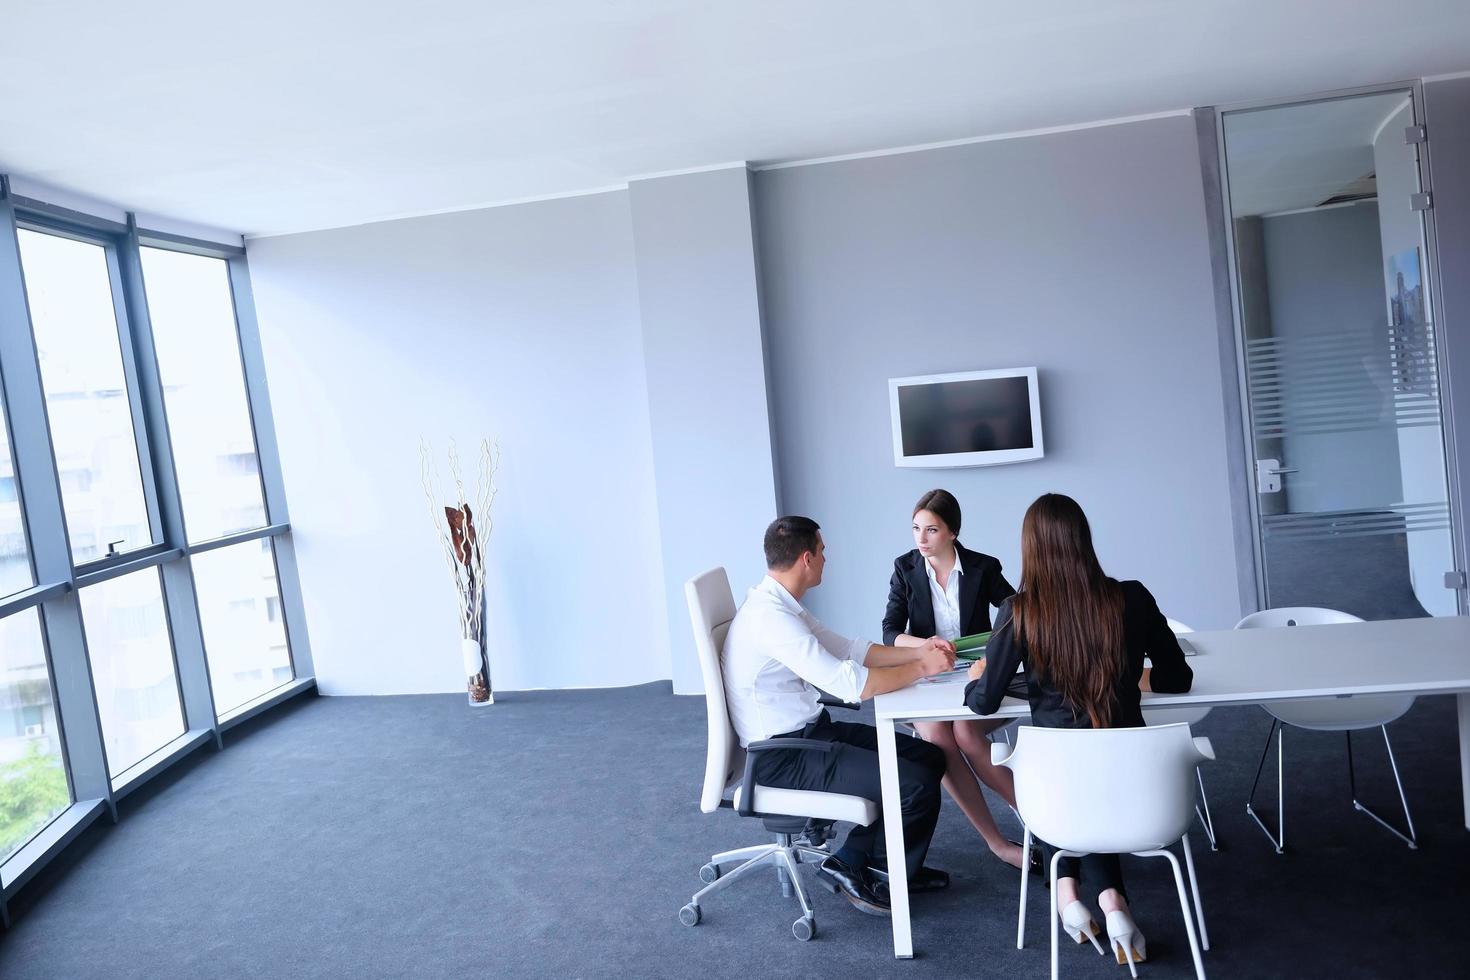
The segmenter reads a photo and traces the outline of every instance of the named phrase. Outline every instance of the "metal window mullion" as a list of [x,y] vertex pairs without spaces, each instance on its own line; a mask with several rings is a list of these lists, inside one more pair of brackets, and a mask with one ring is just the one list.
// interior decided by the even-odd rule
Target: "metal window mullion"
[[305,609],[295,556],[293,538],[290,532],[273,537],[272,541],[283,620],[285,625],[288,650],[295,678],[315,677],[314,663],[308,636]]
[[159,546],[143,554],[127,556],[121,560],[99,565],[87,565],[78,570],[73,582],[75,588],[79,590],[107,581],[151,568],[183,557],[184,552],[180,549]]
[[249,280],[248,265],[244,255],[226,259],[234,309],[240,364],[244,379],[268,524],[288,524],[289,520],[279,454],[266,378],[264,359]]
[[[268,519],[273,524],[286,525],[290,523],[279,451],[266,377],[264,357],[250,282],[247,256],[238,256],[227,259],[241,356]],[[282,609],[294,673],[299,678],[315,676],[292,534],[288,532],[274,537],[273,542]]]
[[277,536],[289,532],[289,525],[271,524],[244,531],[235,532],[216,538],[192,543],[184,550],[191,556],[225,548],[261,538]]
[[153,474],[164,539],[179,550],[160,564],[161,584],[179,692],[187,730],[208,729],[218,732],[207,659],[192,576],[187,561],[179,559],[188,539],[172,445],[162,381],[148,307],[135,219],[129,214],[128,233],[117,249],[125,294],[139,400],[147,442],[152,446]]
[[116,325],[139,465],[140,477],[147,507],[151,543],[176,543],[160,506],[159,477],[165,471],[172,473],[171,458],[155,459],[156,447],[163,450],[163,456],[168,458],[166,425],[153,430],[151,407],[145,398],[139,371],[152,367],[156,374],[156,365],[151,354],[151,337],[147,356],[140,357],[135,345],[139,326],[134,317],[141,315],[146,321],[146,308],[136,309],[132,295],[137,276],[123,273],[123,252],[135,252],[127,239],[108,242],[105,251],[111,283]]
[[243,245],[233,245],[140,227],[137,232],[140,246],[155,247],[202,256],[225,259],[246,254]]
[[160,567],[161,580],[168,631],[171,637],[178,684],[185,716],[185,730],[212,730],[218,747],[220,734],[197,600],[197,595],[190,562],[185,559],[166,563]]
[[[0,380],[6,396],[18,489],[36,582],[74,584],[73,565],[57,467],[51,441],[46,402],[24,285],[14,207],[5,183],[0,180]],[[94,693],[79,601],[75,592],[68,589],[41,602],[41,625],[74,799],[105,799],[111,804],[104,738]]]

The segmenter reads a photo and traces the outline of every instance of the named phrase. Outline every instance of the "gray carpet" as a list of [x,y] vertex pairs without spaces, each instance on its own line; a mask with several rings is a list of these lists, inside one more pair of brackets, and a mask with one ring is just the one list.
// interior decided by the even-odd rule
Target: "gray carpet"
[[[1033,891],[1027,950],[1013,948],[1017,874],[991,858],[952,803],[946,805],[930,860],[955,875],[949,892],[915,898],[916,960],[893,961],[887,922],[861,915],[825,891],[816,891],[818,937],[805,945],[789,936],[796,904],[781,898],[773,875],[741,883],[706,901],[703,924],[690,930],[676,921],[710,852],[760,840],[759,822],[696,809],[704,749],[703,699],[673,697],[664,684],[630,689],[507,694],[491,709],[471,710],[456,696],[310,699],[256,722],[124,802],[121,823],[94,825],[64,867],[51,869],[14,903],[15,925],[0,938],[0,975],[9,980],[74,980],[78,978],[701,977],[1045,977],[1048,969],[1043,892]],[[1349,806],[1342,737],[1293,731],[1288,744],[1290,854],[1276,857],[1241,807],[1268,723],[1259,709],[1217,710],[1198,728],[1213,738],[1221,760],[1206,771],[1224,851],[1198,850],[1202,892],[1214,947],[1205,960],[1213,977],[1434,977],[1465,974],[1465,938],[1445,914],[1463,900],[1470,840],[1461,820],[1454,700],[1430,697],[1391,728],[1423,844],[1413,853]],[[1148,979],[1193,976],[1175,895],[1165,862],[1125,859],[1138,918],[1149,939]],[[1365,799],[1398,813],[1381,741],[1364,734],[1357,753]],[[1127,977],[1124,968],[1070,944],[1061,950],[1065,977]]]

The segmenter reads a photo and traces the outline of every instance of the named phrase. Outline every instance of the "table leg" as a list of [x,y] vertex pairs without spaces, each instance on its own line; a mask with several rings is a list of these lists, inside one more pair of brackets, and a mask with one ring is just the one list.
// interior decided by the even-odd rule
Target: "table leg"
[[1457,695],[1460,748],[1460,762],[1464,816],[1467,830],[1470,830],[1470,693],[1461,693]]
[[909,910],[909,899],[897,759],[895,721],[883,720],[876,723],[882,796],[881,802],[885,836],[885,846],[888,859],[890,904],[895,957],[908,960],[913,954]]

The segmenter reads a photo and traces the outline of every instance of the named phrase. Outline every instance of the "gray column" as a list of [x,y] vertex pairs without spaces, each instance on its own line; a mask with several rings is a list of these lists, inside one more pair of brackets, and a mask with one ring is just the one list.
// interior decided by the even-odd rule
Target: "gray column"
[[630,182],[630,199],[641,308],[650,419],[674,688],[678,694],[703,691],[683,589],[686,580],[716,564],[726,567],[738,603],[765,572],[761,546],[764,528],[778,514],[748,170],[744,166]]

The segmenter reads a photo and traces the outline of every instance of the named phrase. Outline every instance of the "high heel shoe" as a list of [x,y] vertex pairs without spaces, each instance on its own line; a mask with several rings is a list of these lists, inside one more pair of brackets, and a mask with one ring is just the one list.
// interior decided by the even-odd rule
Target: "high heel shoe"
[[1079,945],[1086,939],[1095,947],[1099,955],[1103,955],[1104,951],[1097,938],[1097,926],[1089,910],[1083,902],[1075,900],[1061,910],[1060,917],[1061,923],[1067,934]]
[[1138,977],[1135,964],[1146,961],[1146,943],[1143,935],[1136,925],[1128,911],[1119,910],[1106,913],[1106,922],[1110,946],[1116,955],[1118,965],[1128,964],[1132,977]]

